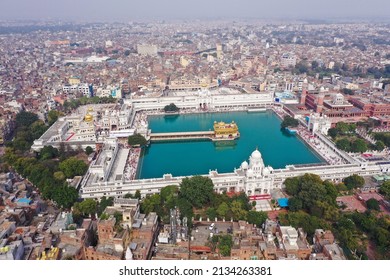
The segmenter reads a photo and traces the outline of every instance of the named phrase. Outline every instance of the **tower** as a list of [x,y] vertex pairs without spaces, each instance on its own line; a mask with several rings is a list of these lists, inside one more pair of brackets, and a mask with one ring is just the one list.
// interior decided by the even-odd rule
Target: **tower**
[[320,93],[317,100],[316,112],[318,113],[322,113],[323,107],[324,98],[324,94],[322,93]]
[[254,152],[253,151],[249,159],[249,169],[247,170],[252,170],[255,177],[259,177],[262,176],[264,167],[264,163],[260,152],[259,152],[257,148],[256,149]]
[[303,89],[301,94],[300,103],[301,105],[305,105],[306,102],[307,90]]

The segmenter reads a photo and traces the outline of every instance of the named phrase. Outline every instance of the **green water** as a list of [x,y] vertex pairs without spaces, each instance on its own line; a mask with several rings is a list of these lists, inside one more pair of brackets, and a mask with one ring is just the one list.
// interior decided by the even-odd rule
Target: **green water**
[[180,142],[154,142],[145,151],[140,161],[138,178],[161,178],[163,174],[170,173],[174,176],[199,175],[208,174],[209,170],[217,170],[221,173],[234,171],[234,167],[238,168],[243,161],[248,159],[250,155],[257,147],[261,153],[265,164],[277,168],[282,168],[289,164],[298,164],[319,163],[323,161],[297,137],[283,133],[280,129],[280,119],[271,111],[250,113],[245,112],[213,113],[167,116],[157,116],[149,117],[149,127],[154,133],[161,132],[170,132],[201,131],[212,130],[214,120],[228,122],[235,121],[238,125],[241,136],[238,140],[230,142],[196,141]]

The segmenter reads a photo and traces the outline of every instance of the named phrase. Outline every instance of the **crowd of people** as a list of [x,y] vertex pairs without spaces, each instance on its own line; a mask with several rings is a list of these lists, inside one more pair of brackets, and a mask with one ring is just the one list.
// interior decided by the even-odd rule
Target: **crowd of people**
[[134,180],[136,176],[138,165],[139,160],[140,158],[141,148],[130,148],[130,151],[128,156],[127,161],[124,172],[124,176],[126,181]]
[[135,115],[135,117],[132,126],[133,129],[137,129],[144,128],[148,126],[147,115],[146,113],[142,112],[137,112]]
[[336,153],[319,139],[315,136],[312,135],[312,133],[302,126],[297,127],[297,132],[300,137],[329,163],[329,164],[334,165],[346,164],[345,160]]

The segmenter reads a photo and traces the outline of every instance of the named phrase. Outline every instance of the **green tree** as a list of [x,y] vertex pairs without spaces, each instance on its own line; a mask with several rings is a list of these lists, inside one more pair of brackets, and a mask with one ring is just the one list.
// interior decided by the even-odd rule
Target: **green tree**
[[78,197],[78,193],[76,189],[72,187],[70,187],[65,184],[63,185],[57,186],[53,188],[51,194],[52,198],[57,204],[59,206],[63,208],[69,208],[76,202]]
[[183,179],[180,185],[180,192],[179,196],[187,200],[190,204],[196,208],[200,208],[210,204],[213,198],[214,194],[213,188],[214,186],[212,181],[210,178],[201,176],[194,176],[190,178],[187,177]]
[[88,156],[89,155],[93,153],[93,148],[89,146],[87,146],[85,150],[85,152]]
[[194,215],[193,208],[190,202],[183,198],[179,198],[177,201],[177,205],[180,211],[181,218],[186,217],[187,217],[188,221],[188,225],[189,227],[192,223],[192,218]]
[[346,88],[343,88],[341,91],[345,94],[349,95],[353,95],[354,93],[354,91],[350,89]]
[[210,220],[214,220],[217,216],[217,212],[216,212],[215,208],[210,207],[210,209],[209,207],[206,211],[206,214]]
[[51,146],[45,146],[40,150],[39,155],[40,159],[45,160],[55,158],[59,156],[59,152],[58,149],[57,149],[50,145]]
[[240,220],[246,220],[247,211],[244,209],[242,203],[239,201],[236,200],[231,203],[231,210],[233,215],[233,219],[237,221]]
[[32,125],[35,121],[38,121],[38,116],[35,114],[30,112],[22,111],[17,114],[15,119],[17,128],[18,127],[28,127]]
[[300,198],[293,197],[291,198],[290,198],[288,202],[289,210],[293,211],[294,212],[302,210],[303,206],[302,204],[302,200],[298,199]]
[[268,216],[266,212],[260,211],[260,212],[250,210],[252,211],[248,211],[247,216],[247,220],[250,224],[254,224],[258,227],[261,227],[263,223],[267,220]]
[[380,193],[384,195],[387,200],[390,200],[390,181],[385,181],[380,187],[379,192],[380,190]]
[[128,137],[128,144],[132,146],[137,146],[137,145],[141,146],[145,146],[147,144],[147,140],[140,134],[136,134]]
[[97,202],[93,199],[85,199],[80,203],[80,207],[81,211],[84,215],[91,215],[96,213],[97,209]]
[[233,243],[232,236],[228,235],[223,235],[218,237],[218,248],[221,255],[227,257],[225,256],[230,256]]
[[148,214],[151,212],[158,212],[159,209],[161,204],[161,199],[160,194],[154,194],[150,196],[147,196],[143,201],[141,205],[141,211],[146,214]]
[[[32,140],[38,139],[47,131],[48,127],[48,126],[45,125],[43,121],[39,120],[37,121],[35,121],[28,129],[31,134]],[[32,144],[32,141],[31,142]]]
[[385,147],[385,144],[380,140],[378,140],[375,145],[375,149],[378,151],[382,151]]
[[351,151],[353,152],[362,153],[367,151],[368,147],[366,141],[362,139],[357,139],[352,143],[351,147]]
[[374,198],[370,198],[370,199],[366,201],[366,205],[368,209],[373,210],[380,211],[380,206],[378,201]]
[[333,139],[335,139],[337,137],[338,133],[338,129],[336,128],[330,128],[328,131],[328,135]]
[[88,169],[88,165],[83,161],[79,160],[75,157],[70,157],[59,164],[59,169],[65,174],[66,178],[72,178],[76,176],[84,175]]
[[289,116],[285,116],[281,124],[281,128],[284,128],[282,129],[289,127],[297,127],[299,125],[299,121]]
[[345,138],[343,138],[341,139],[336,141],[336,146],[337,148],[347,152],[351,150],[351,144],[349,140]]
[[165,112],[178,112],[180,110],[174,103],[170,103],[170,104],[165,106],[164,109]]
[[65,175],[62,171],[58,171],[53,174],[53,178],[58,181],[62,182],[66,179]]
[[136,190],[135,195],[134,193],[134,198],[140,200],[141,198],[141,194],[140,190]]
[[360,176],[356,174],[354,174],[352,175],[347,177],[343,179],[343,182],[347,187],[350,190],[357,188],[361,188],[363,187],[365,182],[363,177]]
[[63,113],[59,111],[55,110],[50,110],[52,111],[49,111],[47,116],[48,120],[48,122],[49,126],[53,125],[58,119],[59,117],[63,115]]
[[336,125],[336,127],[339,133],[343,135],[344,135],[350,132],[350,126],[346,123],[342,122],[338,122]]
[[298,177],[294,177],[292,178],[287,178],[284,183],[284,186],[285,184],[287,194],[292,195],[296,195],[299,191],[299,183],[300,185],[299,179]]
[[104,196],[103,196],[97,206],[97,213],[99,216],[104,212],[107,207],[108,206],[112,206],[113,204],[114,198],[112,197],[107,198]]
[[229,207],[227,203],[226,202],[222,202],[218,207],[216,211],[217,211],[218,216],[222,218],[226,218],[227,216],[228,210],[229,212]]

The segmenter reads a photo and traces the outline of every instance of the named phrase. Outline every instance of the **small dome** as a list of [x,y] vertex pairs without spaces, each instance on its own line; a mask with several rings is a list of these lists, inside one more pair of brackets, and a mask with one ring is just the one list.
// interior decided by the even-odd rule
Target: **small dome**
[[87,113],[84,118],[84,119],[86,122],[90,122],[93,121],[93,116],[89,113]]
[[241,167],[241,169],[245,169],[244,170],[248,169],[248,165],[249,166],[247,161],[243,161],[245,162],[242,162]]
[[258,150],[256,147],[256,149],[253,153],[252,151],[251,158],[252,159],[260,159],[262,158],[261,154]]

